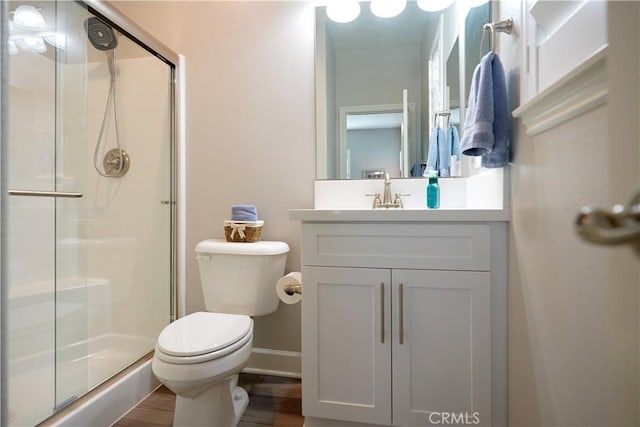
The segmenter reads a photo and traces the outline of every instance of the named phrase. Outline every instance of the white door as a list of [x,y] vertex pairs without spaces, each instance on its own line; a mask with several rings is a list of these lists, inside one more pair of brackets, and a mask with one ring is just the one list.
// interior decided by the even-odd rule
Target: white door
[[491,299],[490,272],[411,270],[400,270],[394,269],[392,273],[393,289],[392,319],[394,332],[393,347],[393,425],[436,425],[455,418],[458,424],[471,423],[491,426]]
[[391,397],[390,292],[391,274],[389,269],[305,267],[302,272],[305,279],[302,312],[302,327],[303,415],[366,423],[391,424]]
[[[544,90],[522,95],[520,109],[524,113],[514,132],[517,136],[511,173],[512,216],[509,262],[509,425],[565,426],[570,425],[639,425],[639,292],[639,269],[637,256],[628,245],[602,246],[583,241],[575,234],[576,217],[582,206],[589,205],[609,212],[615,203],[626,204],[639,188],[639,98],[640,6],[639,2],[572,2],[582,9],[565,20],[556,13],[542,13],[555,25],[561,25],[544,44],[560,54],[549,61],[539,54],[537,66],[519,68],[523,77],[532,76],[539,69],[555,73],[558,79]],[[582,63],[576,70],[570,61],[593,35],[602,33],[607,40],[594,57],[590,51],[580,58]],[[500,37],[500,51],[509,76],[521,65],[506,55],[511,44],[520,42],[518,38]],[[510,16],[508,8],[519,7],[516,2],[500,2],[500,16]],[[563,7],[571,2],[538,2],[539,7]],[[539,29],[544,23],[534,21],[525,13],[526,24]],[[585,18],[595,19],[598,25],[587,26],[578,21]],[[537,111],[543,115],[532,114],[533,121],[523,119],[525,115]],[[590,13],[593,7],[607,9],[602,13]],[[539,50],[532,44],[528,51],[534,54]],[[630,220],[627,225],[638,227],[638,221]]]

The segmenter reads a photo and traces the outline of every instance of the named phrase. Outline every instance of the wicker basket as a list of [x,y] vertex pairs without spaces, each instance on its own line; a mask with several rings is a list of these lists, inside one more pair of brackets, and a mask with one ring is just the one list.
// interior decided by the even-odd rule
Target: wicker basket
[[264,221],[225,221],[224,225],[225,237],[227,242],[241,242],[250,243],[260,241],[261,239]]

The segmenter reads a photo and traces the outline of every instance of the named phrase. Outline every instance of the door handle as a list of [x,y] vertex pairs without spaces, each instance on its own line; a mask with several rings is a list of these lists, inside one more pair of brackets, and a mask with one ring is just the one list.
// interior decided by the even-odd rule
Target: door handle
[[605,210],[586,206],[582,208],[576,218],[576,231],[581,238],[592,243],[604,245],[613,245],[640,242],[640,191],[630,200],[628,206],[620,205],[615,205],[609,211]]
[[83,193],[73,192],[45,191],[20,190],[8,190],[8,194],[12,196],[42,197],[65,198],[79,198],[83,197]]

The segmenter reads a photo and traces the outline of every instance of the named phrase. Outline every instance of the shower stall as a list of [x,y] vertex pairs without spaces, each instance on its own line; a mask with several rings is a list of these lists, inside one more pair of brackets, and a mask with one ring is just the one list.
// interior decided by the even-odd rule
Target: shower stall
[[2,425],[35,425],[50,417],[150,353],[161,330],[176,316],[176,153],[175,98],[176,60],[141,38],[125,18],[118,23],[117,12],[98,2],[63,1],[9,1],[2,5],[2,190],[2,247],[1,330]]

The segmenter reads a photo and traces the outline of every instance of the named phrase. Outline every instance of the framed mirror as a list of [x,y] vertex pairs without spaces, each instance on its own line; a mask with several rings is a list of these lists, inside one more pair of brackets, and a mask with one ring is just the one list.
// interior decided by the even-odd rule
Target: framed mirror
[[[332,22],[326,15],[325,7],[316,7],[316,133],[317,179],[357,179],[378,178],[386,172],[393,178],[407,178],[420,175],[415,167],[426,162],[434,111],[452,110],[451,123],[459,127],[464,117],[465,91],[464,71],[470,66],[469,79],[479,58],[467,59],[467,47],[473,49],[464,36],[468,13],[466,1],[458,0],[442,12],[426,12],[418,8],[416,2],[409,0],[404,12],[392,18],[379,18],[372,14],[367,2],[361,2],[361,13],[354,21],[347,23]],[[489,2],[480,6],[485,10],[484,21],[478,25],[481,35],[483,23],[489,22]],[[437,72],[439,79],[432,78]]]

